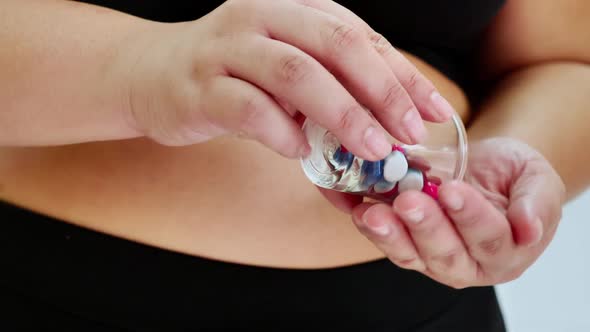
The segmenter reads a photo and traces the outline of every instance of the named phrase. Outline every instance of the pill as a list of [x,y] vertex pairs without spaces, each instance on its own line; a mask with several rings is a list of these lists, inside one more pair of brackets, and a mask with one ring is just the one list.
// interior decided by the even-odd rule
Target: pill
[[405,156],[401,151],[394,151],[384,159],[383,170],[383,176],[387,181],[392,182],[396,182],[402,179],[406,174],[408,170],[408,163]]
[[391,192],[395,187],[396,186],[396,182],[389,182],[383,179],[382,179],[374,185],[373,189],[375,192],[380,194],[387,193]]
[[404,154],[405,154],[405,150],[400,146],[396,144],[393,144],[392,147],[392,151],[391,149],[392,153],[394,151],[398,151]]
[[431,182],[426,182],[422,191],[433,198],[433,199],[438,200],[438,186],[435,184]]
[[334,151],[333,159],[337,164],[337,166],[343,166],[350,167],[354,157],[348,150],[342,146],[338,148],[337,148],[335,152]]
[[370,186],[376,183],[382,179],[383,169],[382,170],[383,165],[383,161],[364,161],[361,169],[361,173],[363,176],[363,185]]
[[400,193],[408,190],[416,190],[421,191],[424,185],[424,181],[423,174],[419,170],[413,169],[408,169],[407,174],[399,181],[398,185],[398,189]]

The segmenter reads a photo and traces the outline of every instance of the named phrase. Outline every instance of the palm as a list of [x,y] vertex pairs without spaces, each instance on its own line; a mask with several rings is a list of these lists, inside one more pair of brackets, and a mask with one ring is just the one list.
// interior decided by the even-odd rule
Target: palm
[[517,178],[523,175],[533,174],[539,172],[538,168],[543,164],[544,160],[541,156],[529,147],[519,142],[508,139],[493,139],[473,144],[470,148],[470,155],[466,174],[465,181],[473,186],[477,189],[494,205],[500,210],[505,211],[509,208],[512,186],[518,181],[523,181]]
[[364,203],[352,208],[353,220],[360,231],[368,237],[396,264],[402,267],[417,270],[438,281],[454,287],[460,287],[495,284],[514,279],[533,263],[546,247],[553,236],[559,222],[564,193],[564,185],[556,172],[542,155],[527,145],[512,139],[495,138],[473,143],[470,147],[468,168],[464,181],[443,183],[440,188],[438,203],[424,193],[408,191],[402,193],[394,200],[393,205]]

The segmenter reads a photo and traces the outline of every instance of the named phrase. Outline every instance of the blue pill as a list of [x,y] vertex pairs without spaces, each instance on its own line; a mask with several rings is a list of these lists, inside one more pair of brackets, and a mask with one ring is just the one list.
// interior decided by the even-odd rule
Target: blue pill
[[354,157],[352,153],[347,151],[346,152],[342,152],[341,148],[339,146],[334,153],[333,160],[340,166],[341,166],[345,165],[347,168],[351,166]]
[[363,177],[363,185],[370,186],[376,183],[382,179],[383,171],[383,161],[378,161],[374,162],[370,161],[364,161],[361,169],[361,173]]

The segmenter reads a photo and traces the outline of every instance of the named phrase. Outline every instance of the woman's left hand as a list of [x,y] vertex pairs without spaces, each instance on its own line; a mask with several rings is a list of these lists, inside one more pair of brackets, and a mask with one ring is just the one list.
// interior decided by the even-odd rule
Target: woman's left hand
[[523,143],[510,139],[495,138],[476,143],[470,147],[470,157],[465,182],[450,182],[440,187],[438,203],[427,195],[417,191],[401,193],[392,205],[364,203],[356,206],[352,211],[354,221],[359,230],[387,255],[391,261],[400,267],[419,271],[439,282],[455,288],[500,284],[518,278],[538,257],[551,241],[561,217],[561,213],[565,198],[565,187],[560,177],[546,159],[539,153]]

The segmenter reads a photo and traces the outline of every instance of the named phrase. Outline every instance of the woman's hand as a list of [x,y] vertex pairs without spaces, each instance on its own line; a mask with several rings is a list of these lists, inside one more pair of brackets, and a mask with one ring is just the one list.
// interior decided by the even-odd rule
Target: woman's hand
[[440,204],[421,192],[403,192],[392,205],[363,203],[353,209],[353,219],[360,230],[384,252],[398,266],[419,271],[440,282],[456,288],[497,284],[516,279],[534,262],[551,241],[560,220],[566,190],[561,179],[544,157],[527,145],[511,139],[489,139],[470,146],[470,156],[466,181],[445,184],[440,187]]
[[[400,140],[409,144],[417,142],[426,134],[422,119],[430,121],[445,121],[452,115],[452,108],[436,91],[434,86],[403,56],[359,18],[335,2],[326,0],[230,0],[198,21],[174,24],[159,24],[133,36],[115,58],[115,70],[124,74],[120,78],[131,82],[124,96],[128,99],[131,123],[138,131],[159,142],[168,145],[184,145],[206,141],[219,135],[235,134],[257,140],[285,156],[296,157],[306,154],[310,149],[297,121],[299,112],[331,131],[357,156],[370,160],[377,160],[386,156],[391,149],[384,136],[383,128]],[[373,111],[371,116],[364,107]]]

